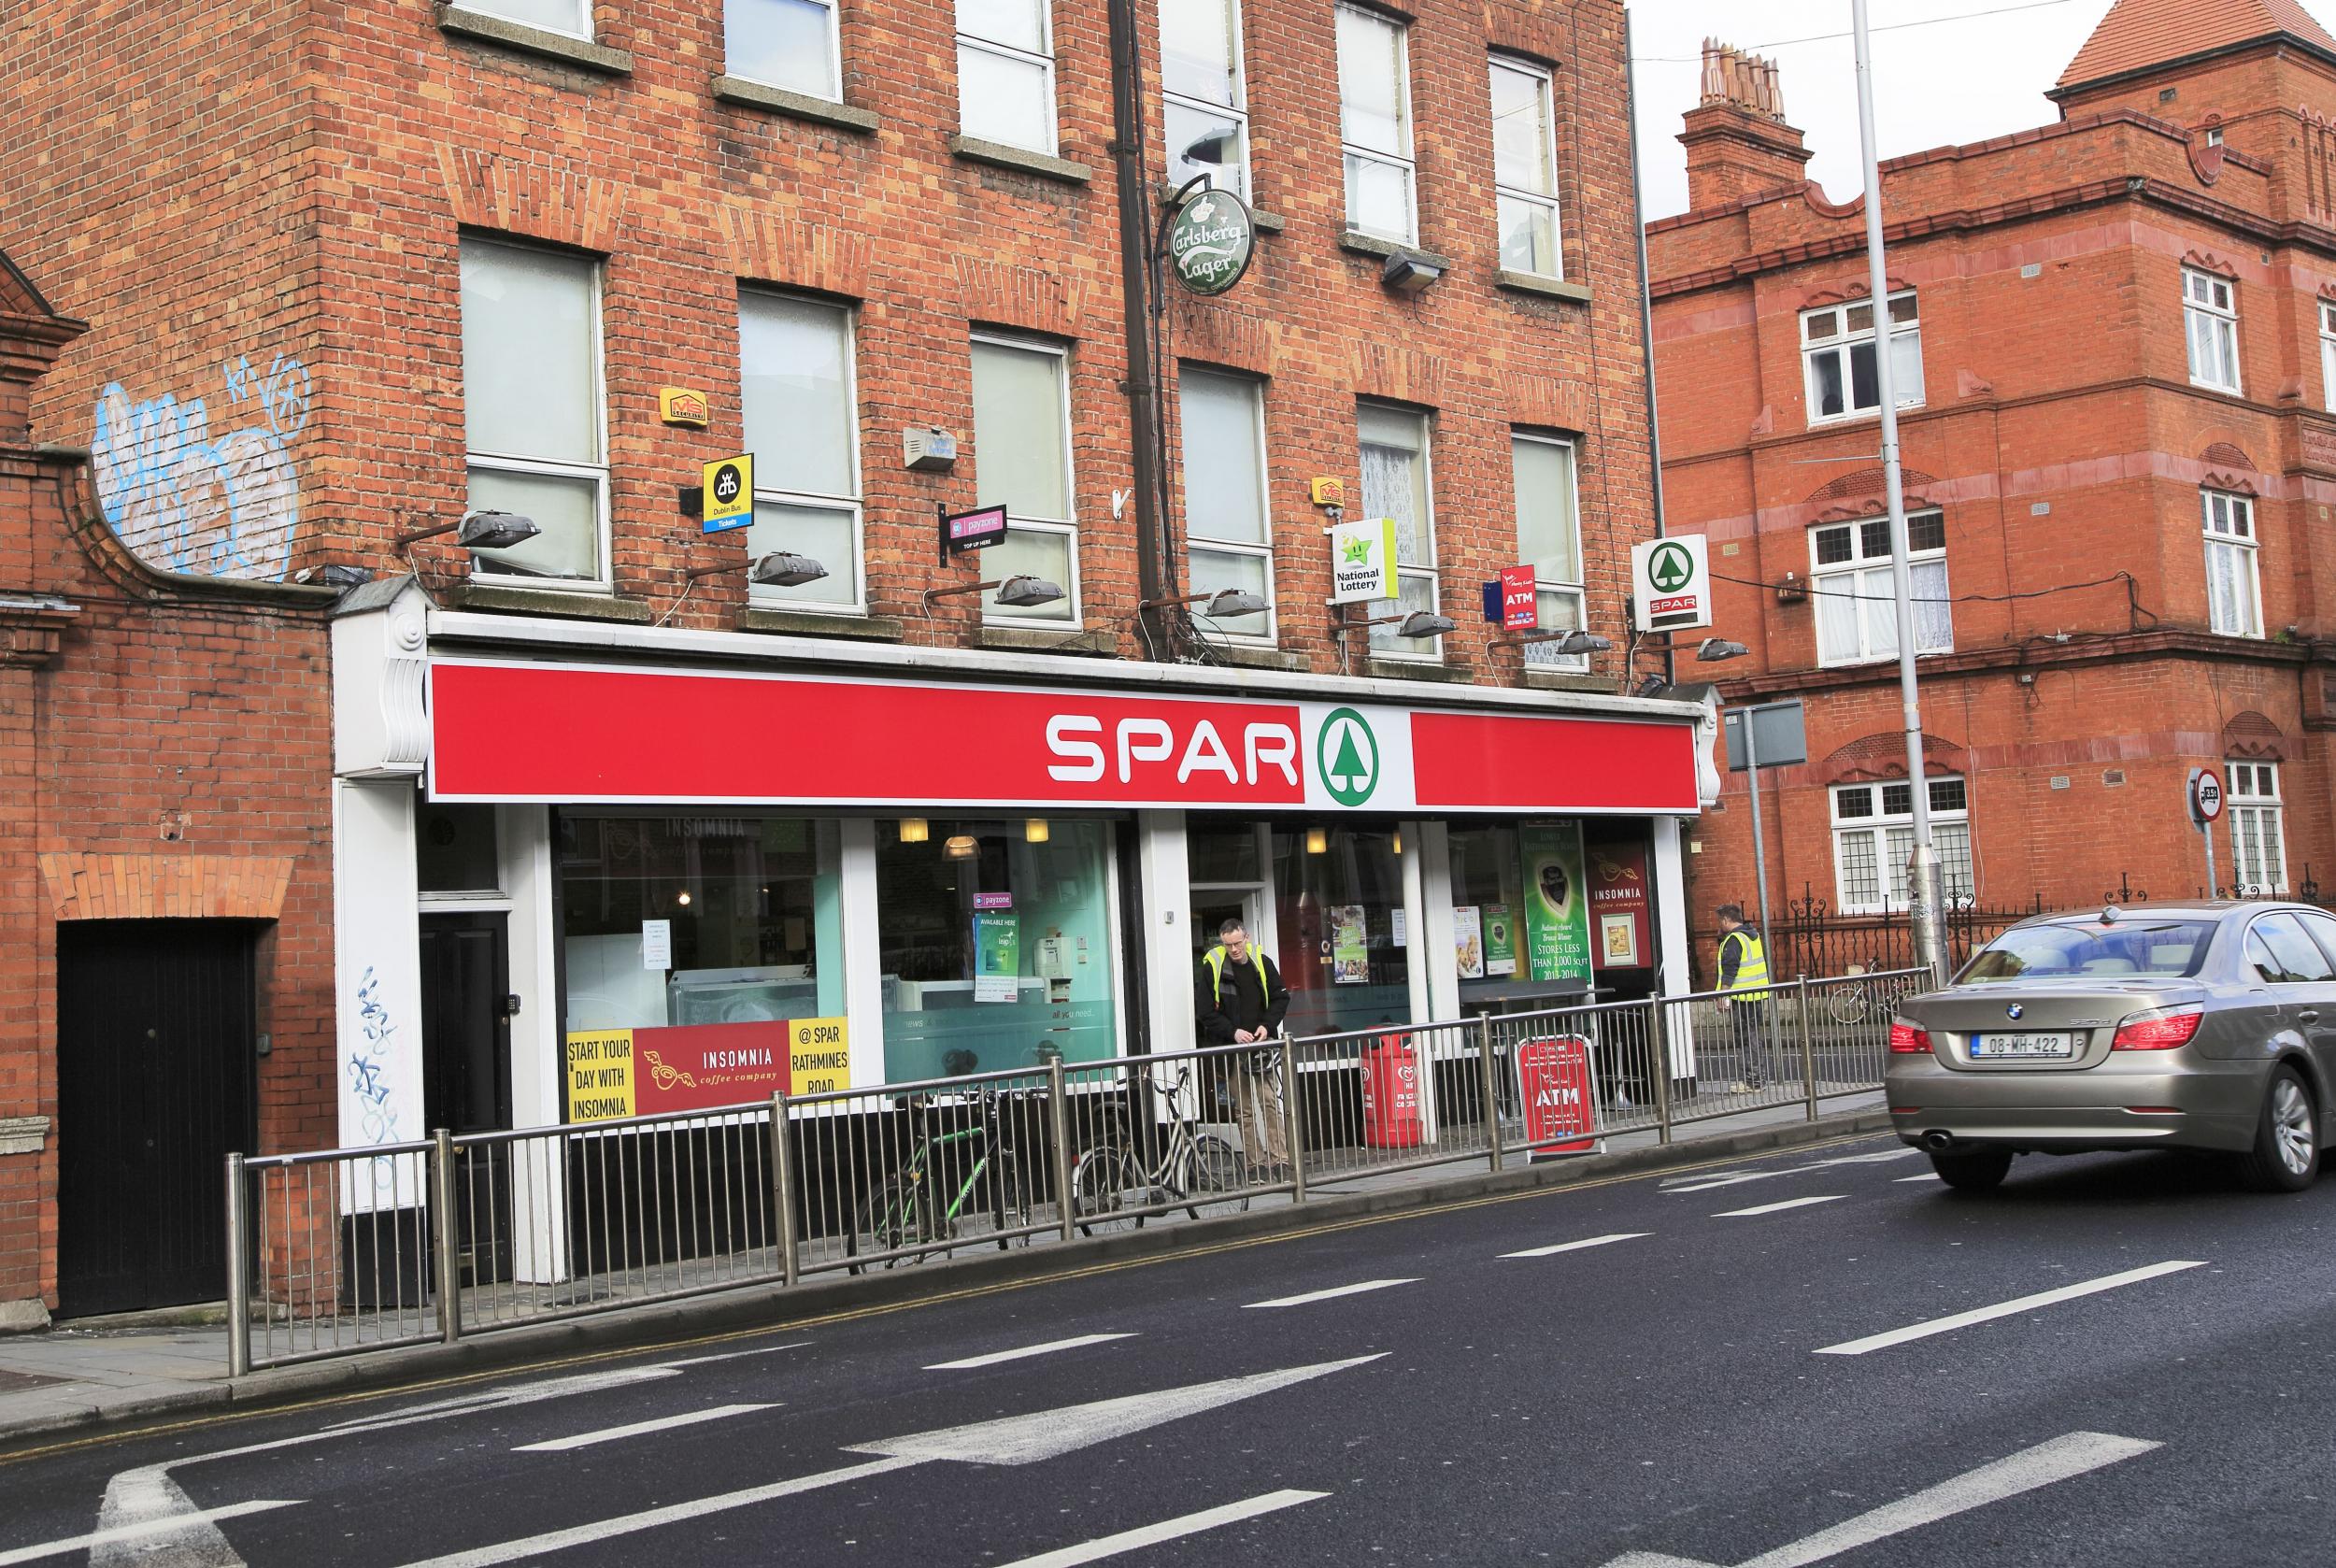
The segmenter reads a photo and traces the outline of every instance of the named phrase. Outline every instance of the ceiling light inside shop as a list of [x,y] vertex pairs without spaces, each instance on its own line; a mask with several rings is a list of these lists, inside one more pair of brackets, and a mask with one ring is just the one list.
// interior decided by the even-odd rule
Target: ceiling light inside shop
[[1391,832],[1391,846],[1392,853],[1400,857],[1403,852],[1403,839],[1399,829]]
[[1041,844],[1048,842],[1050,834],[1049,821],[1044,818],[1032,818],[1025,820],[1025,839],[1027,843]]
[[945,842],[944,852],[945,858],[954,860],[963,860],[976,858],[979,851],[977,842],[972,835],[952,835]]
[[1320,827],[1312,827],[1307,830],[1306,838],[1306,851],[1310,854],[1321,854],[1327,851],[1327,836],[1326,830]]
[[691,894],[686,890],[682,890],[677,896],[677,904],[682,906],[688,906],[692,903]]
[[899,841],[903,843],[920,843],[928,841],[929,835],[928,821],[923,819],[904,819],[900,820],[898,827]]

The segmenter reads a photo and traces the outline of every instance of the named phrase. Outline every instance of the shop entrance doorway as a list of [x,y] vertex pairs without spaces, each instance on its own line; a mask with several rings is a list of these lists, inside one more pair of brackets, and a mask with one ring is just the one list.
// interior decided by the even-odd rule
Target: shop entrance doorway
[[[508,1130],[511,1122],[507,915],[502,912],[428,913],[420,919],[425,1127],[464,1133]],[[455,1218],[459,1265],[465,1279],[508,1279],[512,1234],[507,1144],[471,1151],[456,1163]]]

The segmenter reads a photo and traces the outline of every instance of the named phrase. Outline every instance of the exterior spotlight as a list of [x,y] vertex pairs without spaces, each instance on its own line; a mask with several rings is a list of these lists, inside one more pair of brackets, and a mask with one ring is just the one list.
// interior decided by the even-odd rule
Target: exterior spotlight
[[1415,294],[1425,291],[1443,277],[1444,267],[1416,256],[1400,254],[1387,258],[1382,270],[1382,283],[1394,292]]
[[1025,575],[1008,577],[999,584],[994,602],[1007,607],[1031,607],[1061,600],[1066,597],[1065,591],[1058,584],[1032,576]]
[[754,563],[750,572],[751,580],[759,584],[779,587],[798,586],[823,578],[829,575],[825,567],[817,561],[802,555],[784,551],[774,551],[764,555]]
[[1552,630],[1508,639],[1497,639],[1494,646],[1539,646],[1550,648],[1558,655],[1581,655],[1609,650],[1613,646],[1610,639],[1580,629]]
[[323,586],[345,590],[364,584],[372,580],[374,575],[370,569],[357,565],[335,563],[323,567],[318,577],[319,583]]
[[1193,593],[1169,599],[1143,601],[1138,607],[1148,608],[1178,605],[1198,605],[1202,615],[1211,618],[1223,618],[1261,613],[1272,607],[1264,599],[1245,590],[1227,589],[1212,592]]
[[1229,162],[1237,139],[1237,133],[1229,126],[1211,131],[1191,142],[1180,154],[1182,161],[1189,164],[1220,165]]
[[1710,637],[1702,640],[1698,646],[1696,657],[1699,662],[1717,662],[1745,656],[1749,651],[1745,645],[1716,637]]
[[1403,617],[1395,634],[1402,638],[1421,638],[1437,636],[1456,631],[1457,622],[1452,619],[1435,611],[1417,610]]
[[1667,689],[1668,683],[1660,675],[1650,674],[1639,682],[1632,694],[1643,699],[1652,699]]
[[427,538],[454,534],[460,547],[469,550],[504,549],[513,548],[537,536],[542,531],[532,519],[514,513],[476,509],[466,511],[454,521],[406,531],[398,535],[396,542],[402,547]]

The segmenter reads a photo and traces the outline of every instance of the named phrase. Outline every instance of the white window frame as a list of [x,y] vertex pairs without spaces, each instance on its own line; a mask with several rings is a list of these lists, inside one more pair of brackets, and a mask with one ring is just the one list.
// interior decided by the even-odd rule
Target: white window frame
[[1046,618],[1016,615],[1010,607],[993,604],[993,595],[981,598],[982,625],[1076,634],[1084,629],[1083,598],[1080,581],[1079,535],[1076,520],[1075,463],[1067,347],[1043,339],[977,330],[969,335],[972,342],[1047,356],[1053,362],[1063,427],[1064,494],[1072,512],[1067,520],[1034,519],[1008,510],[1008,531],[1061,535],[1067,537],[1068,580],[1062,583],[1070,606],[1066,617]]
[[[1901,912],[1907,908],[1905,854],[1892,854],[1890,844],[1893,831],[1910,845],[1912,831],[1911,791],[1906,811],[1885,811],[1885,791],[1908,787],[1908,779],[1834,785],[1829,791],[1837,914],[1868,915]],[[1975,884],[1975,862],[1971,835],[1968,778],[1962,775],[1929,775],[1925,781],[1933,804],[1930,815],[1934,842],[1939,844],[1942,875],[1948,900],[1972,897]],[[1860,837],[1870,840],[1875,871],[1875,896],[1852,895],[1847,876],[1850,846]],[[1938,787],[1951,783],[1961,787],[1965,805],[1960,808],[1943,810],[1938,807]],[[1864,816],[1844,816],[1844,804],[1861,796],[1871,810]],[[1959,856],[1953,843],[1959,836]]]
[[[1859,344],[1875,343],[1878,393],[1880,356],[1900,338],[1912,338],[1916,344],[1915,358],[1919,366],[1921,321],[1916,290],[1902,290],[1889,293],[1883,309],[1886,315],[1902,299],[1915,307],[1914,320],[1890,326],[1889,344],[1879,343],[1874,326],[1853,331],[1847,328],[1848,311],[1872,303],[1868,300],[1851,299],[1802,310],[1798,317],[1807,425],[1814,427],[1879,417],[1880,402],[1863,408],[1855,404],[1854,350]],[[1816,363],[1820,359],[1840,356],[1845,406],[1840,414],[1820,413]],[[1916,385],[1911,393],[1902,386],[1896,387],[1898,407],[1903,409],[1923,406],[1927,394],[1927,383]],[[1837,317],[1840,330],[1813,339],[1812,329],[1828,314]]]
[[[2261,639],[2264,635],[2259,564],[2260,544],[2254,498],[2239,492],[2201,489],[2202,528],[2206,556],[2206,585],[2210,631],[2217,634]],[[2246,624],[2234,627],[2223,624],[2214,591],[2214,564],[2216,551],[2234,552],[2244,562],[2248,601]]]
[[[1581,526],[1579,474],[1579,443],[1572,437],[1512,427],[1510,434],[1512,444],[1526,443],[1562,449],[1569,453],[1568,477],[1573,489],[1571,511],[1575,533],[1574,557],[1577,572],[1586,572]],[[1553,644],[1527,644],[1522,652],[1527,668],[1562,672],[1588,673],[1590,667],[1588,654],[1561,655],[1553,651]],[[1573,600],[1575,626],[1588,630],[1586,583],[1542,577],[1536,571],[1535,596],[1553,595]],[[1520,557],[1523,538],[1519,534]]]
[[[2220,275],[2186,265],[2182,270],[2185,341],[2190,385],[2237,395],[2243,392],[2243,375],[2240,363],[2235,284]],[[2215,379],[2211,365],[2202,373],[2199,361],[2202,332],[2226,352],[2230,374],[2229,381]]]
[[2336,412],[2336,300],[2321,299],[2317,303],[2324,406]]
[[[1389,15],[1367,7],[1342,4],[1335,7],[1334,11],[1349,13],[1394,33],[1397,54],[1395,72],[1407,151],[1402,157],[1346,141],[1342,133],[1342,184],[1345,180],[1345,159],[1350,156],[1402,170],[1405,193],[1405,231],[1400,235],[1380,235],[1361,228],[1355,222],[1352,187],[1346,188],[1342,223],[1346,230],[1407,245],[1418,244],[1417,143],[1410,79],[1408,44],[1409,24]],[[1344,89],[1342,80],[1339,99],[1343,119]]]
[[[596,415],[595,438],[601,460],[595,464],[578,464],[509,454],[466,450],[466,473],[472,469],[592,481],[595,489],[597,576],[588,579],[539,576],[523,572],[496,570],[492,558],[480,552],[470,555],[471,579],[485,585],[520,586],[540,591],[613,594],[611,498],[603,295],[605,262],[491,235],[464,234],[458,243],[458,267],[460,247],[477,245],[584,261],[588,271],[586,309],[591,338],[592,386],[590,391]],[[465,397],[469,396],[469,378],[465,367]]]
[[[825,8],[827,18],[827,30],[830,48],[830,82],[827,92],[816,95],[839,104],[843,101],[841,75],[840,0],[805,0]],[[739,0],[724,0],[725,49],[725,70],[744,80],[759,81],[781,91],[797,91],[736,70],[733,64],[728,32],[732,8]]]
[[[1405,577],[1425,578],[1432,589],[1428,609],[1441,613],[1441,567],[1435,530],[1435,490],[1433,465],[1433,421],[1426,411],[1414,407],[1360,398],[1355,406],[1358,447],[1358,503],[1363,494],[1360,479],[1361,413],[1368,408],[1417,421],[1420,434],[1419,451],[1425,516],[1420,522],[1428,565],[1396,563],[1398,596],[1392,601],[1371,601],[1369,607],[1375,613],[1401,613],[1402,592]],[[1404,642],[1390,630],[1391,646],[1379,647],[1364,634],[1369,658],[1422,663],[1442,663],[1444,657],[1443,636],[1431,637],[1432,650],[1421,653],[1401,645]]]
[[[1893,660],[1899,655],[1895,647],[1878,649],[1869,645],[1866,604],[1873,594],[1894,595],[1890,552],[1887,546],[1877,554],[1866,550],[1866,535],[1869,524],[1887,521],[1886,517],[1812,525],[1808,531],[1809,569],[1807,585],[1813,602],[1820,595],[1850,595],[1855,611],[1859,643],[1855,651],[1826,650],[1821,607],[1812,603],[1813,623],[1820,667],[1846,666]],[[1942,509],[1928,506],[1908,514],[1910,579],[1914,566],[1935,562],[1946,572]],[[1846,562],[1820,563],[1819,535],[1841,529],[1848,530],[1853,553]],[[1911,549],[1916,521],[1934,519],[1941,522],[1942,543],[1936,548]],[[1930,646],[1919,642],[1920,619],[1917,615],[1917,658],[1953,651],[1952,606],[1947,606],[1948,636],[1944,645]],[[1946,595],[1952,595],[1951,582],[1943,585]],[[1881,578],[1878,590],[1871,579]]]
[[[1250,162],[1250,132],[1246,77],[1246,17],[1242,0],[1225,0],[1231,11],[1232,105],[1221,105],[1167,90],[1163,72],[1162,104],[1235,122],[1240,139],[1240,154],[1234,164],[1239,183],[1236,193],[1252,203],[1254,190]],[[1173,166],[1177,150],[1163,146],[1163,159]],[[1163,112],[1162,122],[1164,137],[1166,118]]]
[[[776,472],[776,465],[757,464],[754,501],[826,511],[848,511],[851,520],[853,597],[848,604],[804,600],[787,596],[781,590],[749,581],[749,606],[831,616],[863,616],[868,612],[864,528],[864,491],[858,415],[857,337],[859,316],[857,306],[776,290],[748,287],[740,290],[742,299],[756,295],[833,311],[842,318],[846,380],[845,398],[853,492],[848,496],[767,487],[759,481]],[[744,369],[742,308],[742,374]]]
[[[1060,150],[1060,112],[1052,18],[1052,0],[1040,0],[1039,12],[1045,53],[1036,53],[965,32],[956,20],[962,14],[953,6],[953,25],[959,58],[968,50],[1042,68],[1044,76],[1047,108],[1045,116],[1046,146],[1031,150],[1053,157]],[[962,110],[963,71],[959,69],[960,129],[963,133],[964,118]]]
[[559,26],[528,17],[512,15],[506,0],[458,0],[461,8],[533,29],[591,42],[596,36],[593,0],[572,0],[574,10],[580,15],[581,28]]
[[[2288,892],[2283,796],[2277,763],[2232,761],[2226,763],[2226,802],[2231,887],[2234,896],[2279,896]],[[2269,853],[2265,853],[2264,827],[2269,827]],[[2251,853],[2246,839],[2255,840]],[[2243,822],[2249,832],[2243,837]]]
[[[1260,512],[1267,537],[1263,544],[1216,539],[1195,532],[1190,520],[1189,486],[1183,492],[1186,504],[1186,544],[1188,562],[1193,549],[1262,559],[1267,609],[1262,615],[1210,623],[1210,633],[1246,646],[1277,646],[1278,638],[1269,456],[1264,411],[1265,382],[1257,378],[1199,365],[1178,367],[1180,412],[1183,377],[1193,373],[1246,387],[1256,422],[1259,463]],[[1189,449],[1178,454],[1189,462]],[[1196,617],[1202,606],[1193,606]],[[1180,422],[1180,445],[1184,434]]]
[[1554,78],[1549,68],[1521,57],[1493,51],[1488,58],[1488,72],[1504,70],[1532,78],[1536,82],[1542,132],[1553,190],[1544,194],[1497,181],[1497,135],[1495,161],[1496,174],[1495,189],[1496,256],[1500,235],[1498,215],[1500,199],[1506,198],[1546,208],[1551,218],[1551,270],[1529,275],[1563,280],[1563,225],[1560,199],[1556,191],[1558,164],[1555,132]]

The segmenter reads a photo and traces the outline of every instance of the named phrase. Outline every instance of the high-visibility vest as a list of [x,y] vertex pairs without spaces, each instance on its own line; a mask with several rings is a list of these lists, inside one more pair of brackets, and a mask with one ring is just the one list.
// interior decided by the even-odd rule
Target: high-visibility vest
[[1720,941],[1723,948],[1729,940],[1742,943],[1734,980],[1727,989],[1731,996],[1748,1002],[1765,1001],[1769,995],[1769,976],[1762,941],[1746,926],[1729,934]]
[[[1221,944],[1213,947],[1204,953],[1204,960],[1211,974],[1213,1000],[1221,1010],[1223,967],[1227,955]],[[1257,972],[1261,996],[1270,998],[1271,989],[1261,950],[1252,945],[1250,951],[1251,960]]]

